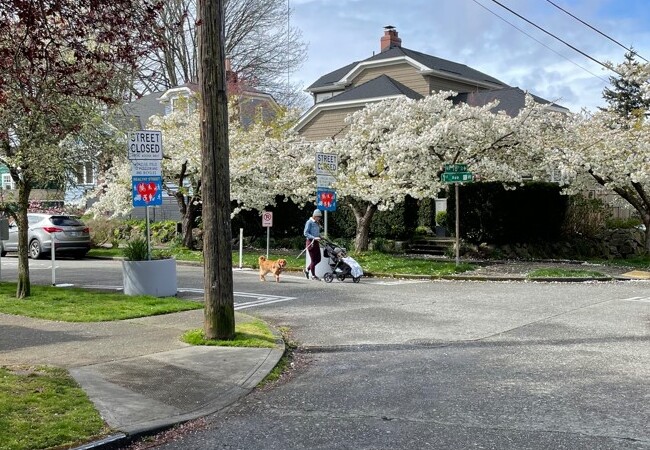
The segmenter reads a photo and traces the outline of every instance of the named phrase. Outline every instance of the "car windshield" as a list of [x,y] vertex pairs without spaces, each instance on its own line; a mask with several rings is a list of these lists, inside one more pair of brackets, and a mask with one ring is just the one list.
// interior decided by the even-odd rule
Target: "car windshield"
[[83,223],[78,220],[78,219],[68,216],[53,216],[49,219],[54,225],[59,226],[83,226]]

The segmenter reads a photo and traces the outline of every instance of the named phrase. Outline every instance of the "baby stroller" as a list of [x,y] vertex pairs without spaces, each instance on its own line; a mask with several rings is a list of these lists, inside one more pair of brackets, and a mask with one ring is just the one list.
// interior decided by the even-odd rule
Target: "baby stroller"
[[345,248],[338,246],[330,241],[321,238],[321,241],[324,245],[324,256],[329,258],[329,265],[332,271],[327,273],[323,276],[324,281],[331,283],[335,276],[340,281],[344,281],[346,278],[351,277],[354,283],[358,283],[363,275],[363,272],[360,265],[352,258],[348,256]]

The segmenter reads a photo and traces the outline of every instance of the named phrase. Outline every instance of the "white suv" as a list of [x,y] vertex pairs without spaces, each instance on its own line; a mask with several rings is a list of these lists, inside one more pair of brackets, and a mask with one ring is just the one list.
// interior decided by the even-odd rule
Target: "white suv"
[[[52,235],[54,235],[56,254],[63,253],[78,258],[83,258],[91,248],[89,228],[77,218],[72,216],[35,213],[28,213],[28,234],[29,256],[35,260],[51,252],[52,244]],[[9,239],[1,242],[0,254],[4,256],[9,251],[18,251],[18,228],[15,224],[9,226]]]

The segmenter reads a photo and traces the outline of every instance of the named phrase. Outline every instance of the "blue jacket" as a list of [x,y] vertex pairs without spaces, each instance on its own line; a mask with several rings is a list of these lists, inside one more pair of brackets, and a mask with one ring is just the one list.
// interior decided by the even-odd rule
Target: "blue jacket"
[[307,221],[304,228],[304,236],[309,239],[313,239],[319,237],[320,237],[320,228],[317,222],[311,218],[307,220]]

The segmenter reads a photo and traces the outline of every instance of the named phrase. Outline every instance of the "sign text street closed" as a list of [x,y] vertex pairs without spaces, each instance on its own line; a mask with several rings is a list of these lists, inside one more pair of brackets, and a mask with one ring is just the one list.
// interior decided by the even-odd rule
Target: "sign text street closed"
[[162,133],[161,131],[151,130],[141,130],[129,133],[127,145],[129,160],[162,160],[163,156]]
[[338,155],[334,154],[330,154],[318,152],[316,154],[316,175],[324,175],[335,176],[337,172],[338,166]]

